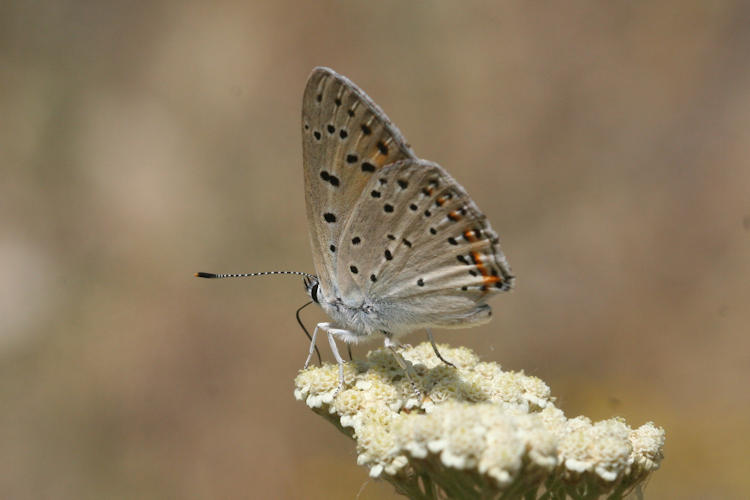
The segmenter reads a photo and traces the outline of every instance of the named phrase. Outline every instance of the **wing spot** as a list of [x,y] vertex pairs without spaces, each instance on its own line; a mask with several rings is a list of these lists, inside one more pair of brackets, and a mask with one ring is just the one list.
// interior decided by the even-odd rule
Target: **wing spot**
[[324,216],[325,221],[329,223],[335,223],[336,221],[336,216],[332,213],[324,213],[323,218]]
[[457,212],[454,211],[451,211],[447,216],[448,219],[454,222],[460,221],[461,217]]
[[393,234],[389,234],[388,233],[387,238],[392,241],[396,239],[396,238]]
[[358,272],[358,268],[354,265],[350,265],[350,270],[353,274],[357,274]]
[[365,135],[370,135],[372,131],[371,130],[369,126],[365,124],[362,124],[361,127],[362,133]]
[[377,147],[379,151],[382,155],[387,155],[388,153],[388,148],[383,141],[378,141],[377,146]]
[[389,261],[393,259],[393,256],[390,250],[386,249],[384,254],[387,261],[388,259]]
[[348,116],[353,117],[355,114],[353,110],[351,109],[347,110]]
[[464,264],[468,265],[470,264],[468,260],[464,255],[458,255],[457,258],[458,261]]
[[373,283],[377,281],[377,278],[375,274],[371,274],[370,277],[370,279]]
[[305,123],[304,126],[305,130],[309,130],[310,128],[309,124],[307,123]]
[[432,215],[430,210],[425,210],[424,212],[424,216],[426,217],[430,217]]
[[329,124],[327,127],[327,132],[328,130],[329,134],[334,134],[336,129],[335,128],[332,124]]
[[409,205],[409,207],[412,211],[416,211],[418,210],[418,206],[415,204],[413,203]]
[[322,102],[322,94],[318,94],[316,97],[316,101],[319,103]]
[[423,285],[425,284],[423,279],[421,278],[417,280],[417,285],[421,287],[425,286]]
[[348,137],[348,133],[346,130],[342,129],[341,128],[339,135],[341,139],[345,139]]
[[466,291],[468,290],[468,287],[467,286],[463,286],[462,285],[461,290]]
[[429,227],[431,228],[429,230],[432,235],[433,235],[437,234],[437,230],[433,227]]
[[384,178],[380,178],[379,181],[380,184],[383,185],[387,184],[387,179]]
[[329,247],[329,248],[331,252],[335,252],[336,250],[336,249],[335,245],[331,244]]
[[374,165],[368,162],[363,162],[361,165],[361,170],[364,172],[374,172],[376,169]]
[[404,237],[403,242],[407,247],[411,248],[412,247],[412,243],[407,239],[405,238]]
[[357,245],[361,242],[361,238],[357,236],[356,235],[351,241],[353,245]]
[[323,170],[320,174],[321,179],[326,182],[329,182],[332,186],[337,187],[340,183],[339,179],[335,176],[328,173],[327,171]]
[[342,103],[342,102],[340,98],[336,98],[334,101],[334,102],[337,107],[341,105]]
[[406,180],[400,179],[397,182],[401,189],[405,189],[408,187],[408,183]]
[[456,239],[452,237],[450,237],[446,240],[452,245],[458,245],[458,243]]
[[394,211],[394,207],[393,206],[389,204],[385,204],[383,208],[385,212],[390,213],[391,213]]
[[[353,154],[348,154],[346,157],[346,161],[351,164],[356,163],[358,159],[357,155]],[[363,165],[363,170],[364,168],[364,163]]]
[[318,131],[314,131],[313,134],[315,138],[315,139],[319,141],[321,138],[321,133]]
[[470,275],[476,277],[477,275],[476,271],[472,270],[470,270],[468,271]]
[[381,197],[381,193],[379,191],[375,190],[374,189],[371,193],[371,196],[374,198],[379,198]]

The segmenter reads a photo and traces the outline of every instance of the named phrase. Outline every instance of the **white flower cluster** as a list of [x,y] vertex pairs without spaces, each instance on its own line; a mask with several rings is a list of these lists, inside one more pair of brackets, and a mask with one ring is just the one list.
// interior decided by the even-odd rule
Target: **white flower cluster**
[[665,432],[649,422],[634,431],[620,418],[593,423],[586,417],[568,419],[554,404],[548,386],[538,378],[514,372],[503,372],[497,363],[482,362],[467,348],[440,347],[442,355],[457,367],[446,366],[435,356],[429,342],[406,348],[400,353],[414,367],[418,382],[427,397],[417,401],[412,387],[390,352],[383,349],[370,352],[365,360],[347,363],[344,370],[345,388],[338,394],[338,366],[329,364],[300,371],[296,379],[295,397],[329,419],[357,441],[358,463],[369,467],[371,476],[389,480],[403,494],[425,498],[473,498],[514,490],[527,495],[531,491],[545,491],[549,498],[582,497],[592,498],[605,493],[614,498],[631,490],[660,466]]

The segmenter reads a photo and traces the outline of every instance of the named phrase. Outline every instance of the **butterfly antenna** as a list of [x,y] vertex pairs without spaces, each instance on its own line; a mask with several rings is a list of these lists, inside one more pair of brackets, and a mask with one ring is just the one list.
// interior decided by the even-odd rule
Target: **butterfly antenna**
[[[313,301],[309,301],[297,309],[296,313],[295,313],[297,321],[307,337],[312,344],[312,338],[308,331],[301,320],[300,315],[301,310],[313,303]],[[314,347],[317,357],[319,361],[319,365],[322,366],[322,360],[317,344]]]
[[225,274],[208,273],[204,272],[198,272],[193,275],[196,277],[213,279],[226,278],[251,277],[257,276],[274,275],[295,275],[304,276],[317,279],[317,276],[308,273],[295,271],[267,271],[265,272],[247,273]]

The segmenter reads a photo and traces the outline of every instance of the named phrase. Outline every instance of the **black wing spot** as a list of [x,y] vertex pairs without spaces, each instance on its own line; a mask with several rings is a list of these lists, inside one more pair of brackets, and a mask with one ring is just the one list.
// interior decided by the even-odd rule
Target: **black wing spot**
[[337,219],[336,220],[336,216],[332,213],[324,213],[323,218],[324,216],[325,221],[329,223],[335,223]]
[[430,217],[432,215],[431,212],[432,211],[426,210],[424,212],[424,216],[426,217]]
[[415,204],[413,203],[409,205],[409,207],[412,211],[416,211],[418,210],[418,206]]
[[382,155],[387,155],[388,153],[388,148],[384,143],[383,141],[378,141],[377,146],[377,147],[379,151]]
[[322,94],[318,94],[316,97],[316,101],[319,103],[322,102]]
[[363,162],[361,165],[361,170],[364,172],[374,172],[376,169],[374,165],[368,162]]
[[373,283],[377,281],[377,279],[376,275],[372,274],[370,275],[370,279]]
[[403,242],[406,246],[410,248],[412,247],[412,243],[408,240],[405,238],[404,237]]
[[337,107],[341,105],[342,103],[342,102],[340,98],[336,98],[334,101],[334,102]]
[[336,176],[332,175],[330,175],[329,180],[330,184],[336,187],[339,186],[340,181],[339,180]]
[[394,207],[393,206],[389,204],[385,204],[383,208],[385,212],[390,213],[391,213],[394,211]]
[[350,266],[350,270],[353,274],[357,274],[358,272],[358,268],[356,266],[352,265]]
[[408,183],[406,180],[400,179],[397,182],[402,189],[406,189],[408,187]]
[[350,108],[347,112],[350,117],[353,117],[355,114],[353,110],[351,109]]
[[393,258],[393,256],[390,250],[386,249],[384,254],[386,259],[388,260],[392,260]]
[[375,190],[374,189],[371,193],[371,196],[374,198],[379,198],[381,197],[381,193],[379,191]]
[[470,264],[468,260],[464,255],[458,255],[457,258],[458,261],[464,264],[468,265]]
[[370,135],[372,131],[371,130],[369,126],[365,124],[361,124],[361,129],[364,135]]
[[379,181],[380,184],[383,185],[387,184],[387,179],[384,178],[380,178]]
[[341,138],[341,139],[345,139],[348,137],[348,133],[346,130],[342,129],[341,129],[339,134]]
[[329,173],[327,171],[323,170],[320,174],[321,179],[325,181],[328,181],[330,177]]
[[450,237],[446,240],[452,245],[458,245],[458,243],[456,239],[452,237]]
[[330,123],[327,127],[327,132],[328,130],[329,134],[334,134],[335,130],[336,130],[334,126],[331,124]]
[[351,164],[354,163],[356,163],[358,159],[357,155],[353,154],[348,154],[346,157],[346,161]]
[[461,290],[466,291],[468,290],[468,287],[467,286],[463,286],[462,285]]
[[417,280],[417,285],[421,287],[424,286],[424,280],[421,278]]
[[432,235],[433,235],[437,234],[437,230],[433,227],[429,227],[431,228],[429,230]]
[[388,239],[393,241],[394,240],[397,238],[392,234],[388,234],[387,237]]
[[321,138],[321,133],[318,131],[314,131],[313,134],[316,140],[320,140]]
[[356,235],[351,241],[353,245],[357,245],[361,242],[361,238],[357,236]]
[[476,277],[477,275],[476,271],[472,270],[470,270],[468,271],[470,275]]
[[336,250],[336,249],[335,245],[331,244],[329,247],[329,248],[331,252],[335,252]]
[[304,130],[309,130],[310,128],[309,124],[305,123],[304,128],[306,129]]

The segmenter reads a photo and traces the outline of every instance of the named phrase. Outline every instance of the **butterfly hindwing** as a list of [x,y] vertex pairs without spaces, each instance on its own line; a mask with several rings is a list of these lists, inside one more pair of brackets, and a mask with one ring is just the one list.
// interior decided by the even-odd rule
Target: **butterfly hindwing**
[[[415,326],[420,323],[419,312],[432,317],[437,316],[433,308],[437,306],[443,309],[440,313],[450,322],[451,312],[462,317],[469,315],[492,294],[510,289],[514,278],[499,245],[498,238],[486,218],[458,183],[440,166],[429,161],[408,159],[385,167],[372,178],[356,203],[353,212],[340,236],[341,251],[337,265],[339,288],[347,295],[358,295],[383,302],[406,303],[418,299],[422,306],[411,305]],[[436,319],[431,325],[441,324]]]
[[368,96],[349,80],[327,68],[316,68],[309,77],[303,99],[302,114],[303,160],[307,212],[315,267],[323,290],[328,291],[337,283],[336,273],[341,232],[367,184],[383,166],[405,158],[416,158],[401,134],[382,111]]

